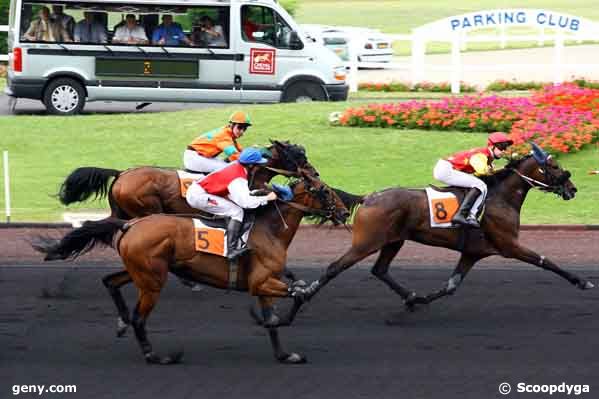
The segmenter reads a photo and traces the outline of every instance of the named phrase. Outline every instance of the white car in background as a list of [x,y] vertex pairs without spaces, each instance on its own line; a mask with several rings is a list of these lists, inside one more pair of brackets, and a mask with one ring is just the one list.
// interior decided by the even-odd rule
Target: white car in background
[[363,62],[391,62],[393,57],[392,39],[378,30],[366,28],[354,27],[347,27],[316,25],[300,25],[306,36],[313,39],[329,48],[333,51],[344,61],[349,61],[349,56],[350,46],[356,46],[358,61]]

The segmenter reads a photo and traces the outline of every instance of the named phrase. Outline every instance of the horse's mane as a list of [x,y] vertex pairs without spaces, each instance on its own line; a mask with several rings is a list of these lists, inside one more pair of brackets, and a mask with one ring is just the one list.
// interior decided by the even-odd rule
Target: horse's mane
[[365,196],[363,195],[355,195],[336,188],[330,187],[339,197],[345,206],[351,214],[353,214],[358,205],[362,204],[364,200]]
[[272,145],[268,149],[275,147],[281,156],[281,162],[285,170],[295,170],[299,166],[304,166],[307,162],[306,152],[304,147],[300,145],[292,144],[288,141],[283,141],[271,140]]
[[486,176],[480,176],[481,180],[490,188],[496,186],[508,177],[512,175],[516,169],[520,166],[520,164],[531,157],[533,155],[527,155],[523,157],[515,159],[511,159],[505,167],[492,175]]

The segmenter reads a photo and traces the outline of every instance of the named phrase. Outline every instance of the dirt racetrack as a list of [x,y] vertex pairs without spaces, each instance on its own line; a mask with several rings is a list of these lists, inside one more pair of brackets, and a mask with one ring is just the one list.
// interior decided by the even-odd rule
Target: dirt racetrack
[[[580,291],[552,273],[494,256],[474,269],[455,295],[412,313],[404,312],[400,299],[362,267],[347,271],[323,290],[300,314],[292,327],[280,330],[285,348],[307,355],[308,365],[285,366],[274,361],[265,331],[251,322],[247,312],[251,300],[246,293],[229,293],[206,287],[194,292],[171,277],[159,303],[148,322],[149,338],[159,352],[185,347],[185,357],[182,365],[163,367],[146,365],[131,332],[124,338],[115,338],[116,311],[99,279],[122,266],[111,250],[99,251],[76,262],[42,263],[25,241],[40,230],[29,229],[0,230],[0,397],[97,398],[327,398],[499,398],[498,384],[509,382],[513,391],[508,397],[550,397],[546,394],[517,393],[517,384],[589,385],[590,393],[582,393],[579,397],[593,398],[599,388],[599,340],[599,289]],[[599,267],[596,260],[599,231],[552,231],[523,231],[521,240],[570,271],[599,284]],[[458,255],[445,250],[410,244],[403,250],[391,271],[396,278],[423,294],[438,289],[445,282]],[[350,238],[345,230],[301,229],[290,250],[289,267],[306,280],[316,279],[323,267],[342,252]],[[77,393],[13,394],[14,385],[53,384],[76,385]],[[130,308],[135,302],[135,290],[131,286],[123,289]],[[372,258],[361,263],[368,268]]]

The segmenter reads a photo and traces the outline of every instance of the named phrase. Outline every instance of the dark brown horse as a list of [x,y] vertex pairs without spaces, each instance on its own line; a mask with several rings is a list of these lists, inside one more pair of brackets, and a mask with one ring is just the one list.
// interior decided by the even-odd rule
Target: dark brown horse
[[[550,260],[521,245],[518,241],[521,208],[530,189],[535,188],[561,196],[565,200],[573,199],[577,190],[570,180],[570,173],[562,169],[554,159],[533,143],[533,154],[510,162],[505,168],[486,180],[489,187],[481,229],[455,228],[431,228],[427,198],[425,190],[396,188],[386,190],[363,197],[338,192],[349,208],[362,204],[357,210],[354,221],[351,248],[329,266],[324,274],[307,288],[304,298],[308,300],[340,273],[366,257],[379,251],[379,255],[371,272],[403,298],[410,309],[420,303],[426,304],[444,296],[453,294],[475,263],[484,258],[494,255],[517,259],[555,273],[582,290],[595,287],[591,282],[562,269]],[[428,245],[444,247],[461,252],[461,257],[446,285],[439,291],[423,297],[417,295],[394,280],[388,272],[389,265],[407,239]],[[461,199],[464,195],[463,190],[453,188],[453,192]]]
[[[175,169],[148,166],[134,168],[123,171],[118,170],[92,167],[83,167],[75,169],[65,180],[61,185],[58,195],[60,202],[65,205],[90,199],[108,197],[111,210],[111,216],[123,219],[129,219],[159,213],[197,213],[198,211],[188,205],[185,199],[181,194],[179,178]],[[301,168],[317,177],[318,173],[308,162],[303,147],[279,141],[272,141],[272,145],[267,148],[269,155],[269,161],[266,168],[259,169],[255,176],[251,177],[252,188],[261,188],[277,174],[295,173]]]
[[[298,308],[302,288],[290,286],[279,279],[286,262],[287,249],[293,238],[303,216],[308,213],[338,223],[344,223],[349,213],[336,193],[317,179],[303,172],[302,179],[292,185],[294,197],[291,202],[272,203],[256,210],[255,225],[249,236],[250,253],[240,257],[233,275],[226,258],[202,252],[196,252],[193,240],[194,228],[190,218],[167,215],[153,215],[128,222],[120,219],[110,218],[95,222],[87,222],[80,228],[69,233],[59,242],[41,241],[34,247],[47,254],[45,260],[65,259],[78,256],[92,249],[97,244],[114,245],[138,291],[138,301],[131,320],[136,337],[148,363],[168,364],[179,361],[183,353],[162,357],[154,352],[146,334],[145,323],[150,313],[156,304],[169,272],[181,277],[219,288],[246,291],[258,297],[276,358],[283,363],[300,363],[305,361],[304,357],[296,353],[287,353],[282,350],[276,327],[290,324],[292,319],[281,318],[273,312],[273,299],[277,297],[294,297]],[[113,296],[122,321],[129,324],[129,310],[118,288]]]

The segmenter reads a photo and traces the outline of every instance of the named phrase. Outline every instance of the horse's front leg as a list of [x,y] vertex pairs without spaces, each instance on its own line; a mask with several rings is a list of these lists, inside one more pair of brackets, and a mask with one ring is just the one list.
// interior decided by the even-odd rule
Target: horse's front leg
[[260,304],[265,327],[268,331],[275,358],[281,363],[290,364],[299,364],[307,362],[305,356],[293,352],[289,353],[283,350],[280,341],[278,331],[276,326],[280,324],[280,318],[274,313],[273,306],[273,297],[259,297]]
[[443,297],[450,295],[453,295],[467,274],[472,268],[477,261],[481,259],[481,257],[468,255],[462,253],[457,265],[444,287],[439,290],[424,297],[418,296],[410,297],[406,302],[406,306],[411,310],[418,304],[428,304]]
[[500,251],[502,255],[509,258],[515,258],[522,261],[539,267],[557,274],[567,280],[572,284],[583,290],[594,288],[594,284],[587,280],[585,280],[574,274],[562,269],[550,260],[545,257],[540,255],[529,249],[521,246],[516,242],[511,246]]

